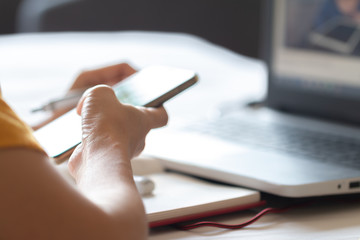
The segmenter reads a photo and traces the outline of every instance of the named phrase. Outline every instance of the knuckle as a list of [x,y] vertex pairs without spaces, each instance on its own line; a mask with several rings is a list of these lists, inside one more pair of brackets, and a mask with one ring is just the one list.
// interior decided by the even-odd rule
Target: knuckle
[[89,94],[90,94],[94,96],[105,96],[111,94],[115,93],[114,92],[112,88],[106,85],[98,85],[94,87],[90,90]]

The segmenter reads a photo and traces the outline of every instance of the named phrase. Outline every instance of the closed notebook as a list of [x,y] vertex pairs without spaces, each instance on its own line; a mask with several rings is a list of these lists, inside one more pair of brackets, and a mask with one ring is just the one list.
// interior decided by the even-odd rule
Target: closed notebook
[[134,174],[148,176],[155,184],[155,188],[151,195],[143,196],[143,199],[150,227],[154,227],[176,223],[189,220],[242,210],[262,205],[263,204],[260,200],[260,193],[257,191],[210,182],[194,177],[174,172],[165,171],[160,160],[154,159],[134,159],[133,164]]
[[[147,158],[137,158],[132,161],[133,170],[134,174],[146,176],[150,178],[155,184],[155,188],[151,194],[143,196],[142,197],[150,227],[154,227],[172,224],[231,212],[243,210],[263,205],[264,201],[260,201],[260,194],[258,191],[210,182],[194,177],[173,172],[169,172],[165,170],[159,159]],[[60,172],[70,183],[74,182],[67,169],[66,164],[58,165]]]

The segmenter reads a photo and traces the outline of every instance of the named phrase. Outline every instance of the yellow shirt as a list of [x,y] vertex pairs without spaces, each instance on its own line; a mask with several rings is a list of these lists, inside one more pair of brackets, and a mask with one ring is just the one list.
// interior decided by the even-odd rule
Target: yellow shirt
[[5,148],[23,147],[38,150],[44,152],[44,151],[34,137],[32,133],[32,129],[17,116],[17,115],[8,105],[3,99],[0,91],[0,149]]

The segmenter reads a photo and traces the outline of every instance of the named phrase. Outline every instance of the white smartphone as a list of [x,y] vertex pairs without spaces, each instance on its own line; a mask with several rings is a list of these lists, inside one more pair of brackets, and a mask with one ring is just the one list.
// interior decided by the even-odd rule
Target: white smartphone
[[[151,66],[140,71],[121,81],[113,87],[115,93],[120,102],[130,104],[137,106],[154,107],[159,107],[166,101],[193,85],[198,81],[198,77],[196,73],[190,70],[163,66]],[[54,158],[57,163],[61,162],[68,157],[76,146],[80,143],[82,138],[81,121],[81,117],[77,114],[75,108],[59,118],[39,129],[34,134],[36,138],[50,157]]]

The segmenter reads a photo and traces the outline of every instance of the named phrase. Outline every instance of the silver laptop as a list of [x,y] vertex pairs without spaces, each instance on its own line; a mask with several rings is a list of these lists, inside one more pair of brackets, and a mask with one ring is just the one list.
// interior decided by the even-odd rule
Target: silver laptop
[[302,197],[360,193],[360,65],[359,42],[352,52],[345,54],[314,44],[310,37],[318,23],[329,21],[331,17],[341,20],[341,13],[337,11],[333,1],[315,0],[311,1],[293,0],[278,0],[266,1],[264,21],[264,57],[269,68],[268,93],[266,99],[258,104],[251,104],[240,111],[232,111],[208,121],[200,121],[154,135],[152,140],[148,142],[146,153],[162,159],[167,168],[223,182],[260,190],[264,192],[287,197]]

